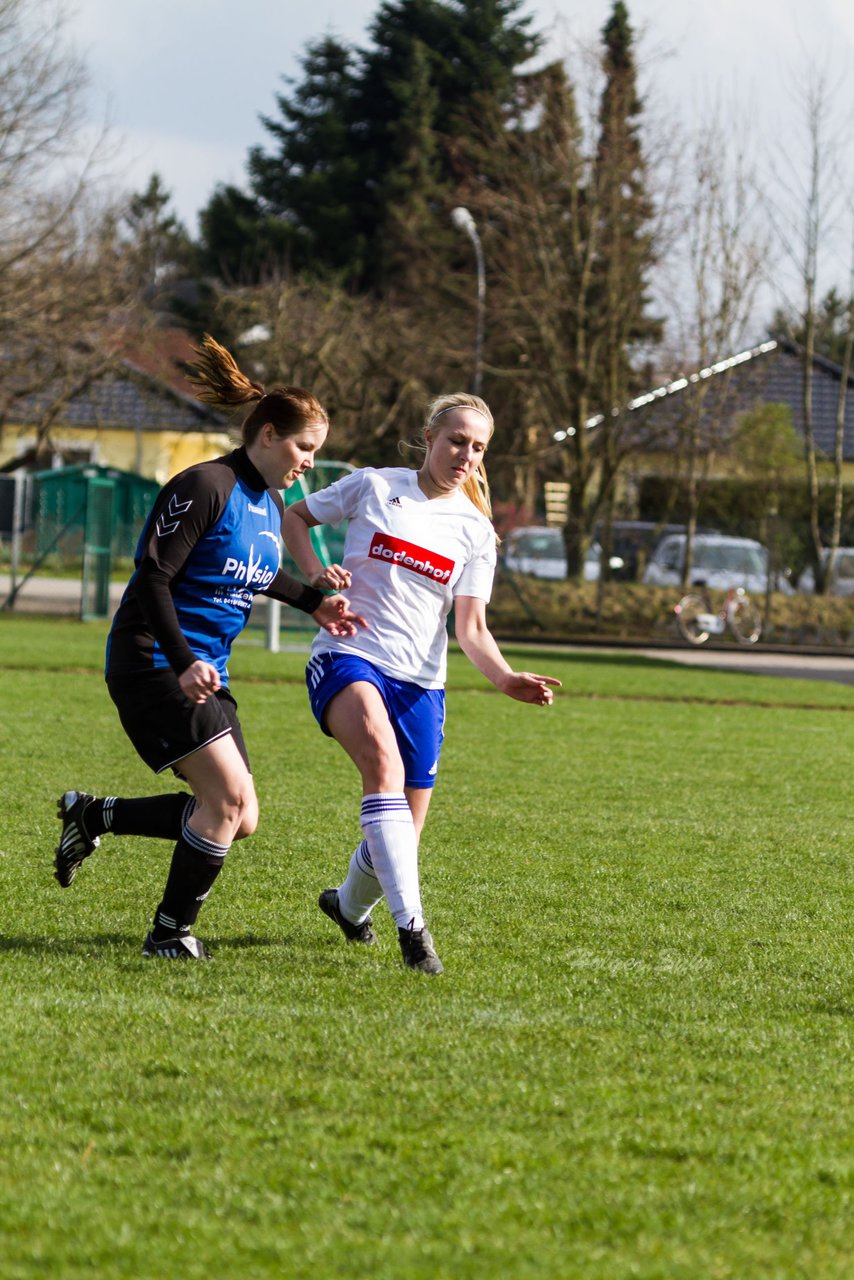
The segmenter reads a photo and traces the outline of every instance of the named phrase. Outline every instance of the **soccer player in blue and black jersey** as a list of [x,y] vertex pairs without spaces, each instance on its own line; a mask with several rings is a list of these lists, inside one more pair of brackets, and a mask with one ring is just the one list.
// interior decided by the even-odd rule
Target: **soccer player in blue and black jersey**
[[311,614],[320,626],[337,636],[351,635],[364,623],[341,594],[328,595],[293,578],[280,568],[281,492],[310,467],[328,432],[328,415],[315,397],[299,387],[278,386],[269,392],[247,378],[224,348],[206,336],[193,374],[200,398],[219,407],[253,405],[242,426],[243,445],[226,456],[191,467],[168,482],[159,495],[142,531],[135,557],[135,569],[114,618],[107,645],[106,681],[124,730],[140,756],[157,774],[171,768],[193,791],[135,799],[101,798],[76,790],[65,791],[57,805],[63,831],[55,855],[55,876],[62,888],[71,885],[82,861],[94,851],[105,833],[167,838],[176,841],[167,883],[143,947],[143,955],[167,958],[203,958],[208,954],[191,929],[234,841],[252,834],[258,823],[258,804],[235,701],[229,689],[227,662],[234,640],[246,624],[255,594],[261,593]]

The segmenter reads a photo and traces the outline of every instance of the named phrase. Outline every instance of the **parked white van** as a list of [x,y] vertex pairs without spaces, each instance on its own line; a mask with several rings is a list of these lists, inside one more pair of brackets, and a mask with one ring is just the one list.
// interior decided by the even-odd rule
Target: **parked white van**
[[[854,547],[839,547],[835,553],[830,580],[826,588],[827,594],[839,596],[854,596]],[[801,592],[815,592],[815,582],[812,567],[807,567],[798,580],[797,589]],[[829,548],[822,553],[825,566],[829,556]]]
[[[699,534],[694,538],[690,584],[715,589],[725,589],[735,586],[744,587],[748,592],[761,593],[766,590],[768,569],[768,550],[756,540],[717,534]],[[686,535],[679,534],[664,538],[655,549],[643,575],[643,582],[649,585],[680,587],[685,557]]]

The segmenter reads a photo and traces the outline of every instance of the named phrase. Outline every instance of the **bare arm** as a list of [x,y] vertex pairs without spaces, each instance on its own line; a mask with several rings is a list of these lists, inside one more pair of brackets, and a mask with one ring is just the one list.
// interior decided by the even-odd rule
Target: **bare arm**
[[533,673],[514,671],[504,658],[486,623],[486,607],[483,599],[467,596],[457,596],[454,603],[456,637],[463,651],[475,667],[504,694],[517,700],[538,705],[550,705],[553,699],[552,687],[560,687],[560,680]]
[[[339,565],[324,566],[317,555],[311,542],[310,529],[320,523],[311,516],[303,500],[286,509],[282,525],[282,532],[286,547],[300,570],[312,586],[337,592],[350,585],[351,575]],[[369,625],[362,616],[351,611],[347,598],[337,594],[325,597],[312,615],[319,625],[335,636],[354,636],[359,627],[365,628]]]
[[286,508],[282,526],[283,537],[288,551],[311,586],[337,591],[344,589],[350,585],[350,573],[337,564],[324,566],[317,555],[311,541],[310,530],[320,523],[309,512],[304,499]]

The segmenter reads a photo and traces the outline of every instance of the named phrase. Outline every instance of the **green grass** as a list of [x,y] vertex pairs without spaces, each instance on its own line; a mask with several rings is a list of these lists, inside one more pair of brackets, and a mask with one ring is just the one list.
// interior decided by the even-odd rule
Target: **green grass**
[[151,794],[159,787],[123,738],[100,674],[104,626],[0,618],[2,801],[0,808],[0,946],[5,995],[0,1016],[0,1271],[4,1279],[181,1276],[186,1280],[371,1276],[377,1280],[809,1278],[849,1277],[854,1246],[852,1116],[851,792],[854,690],[840,685],[696,671],[628,656],[521,654],[516,664],[560,675],[566,688],[547,712],[499,697],[459,656],[452,657],[443,766],[421,850],[425,904],[446,974],[432,981],[402,971],[387,911],[374,913],[382,943],[373,951],[347,947],[314,905],[318,890],[339,880],[358,835],[358,779],[341,752],[315,729],[302,686],[303,655],[239,646],[231,666],[263,809],[259,833],[234,849],[198,925],[215,958],[203,967],[144,962],[138,951],[169,860],[166,843],[108,837],[67,893],[51,879],[55,797],[71,784],[106,793]]

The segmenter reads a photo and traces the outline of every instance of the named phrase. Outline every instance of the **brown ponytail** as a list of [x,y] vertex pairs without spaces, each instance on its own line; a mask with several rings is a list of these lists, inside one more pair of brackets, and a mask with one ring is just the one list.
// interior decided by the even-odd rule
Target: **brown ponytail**
[[303,427],[320,423],[328,426],[329,420],[325,409],[313,394],[299,387],[280,385],[267,392],[264,387],[248,378],[240,369],[230,352],[209,335],[204,335],[201,347],[195,349],[198,359],[191,368],[190,380],[196,388],[197,398],[214,407],[228,409],[251,403],[255,405],[242,423],[241,432],[244,445],[252,444],[265,423],[270,423],[281,437],[297,434]]

